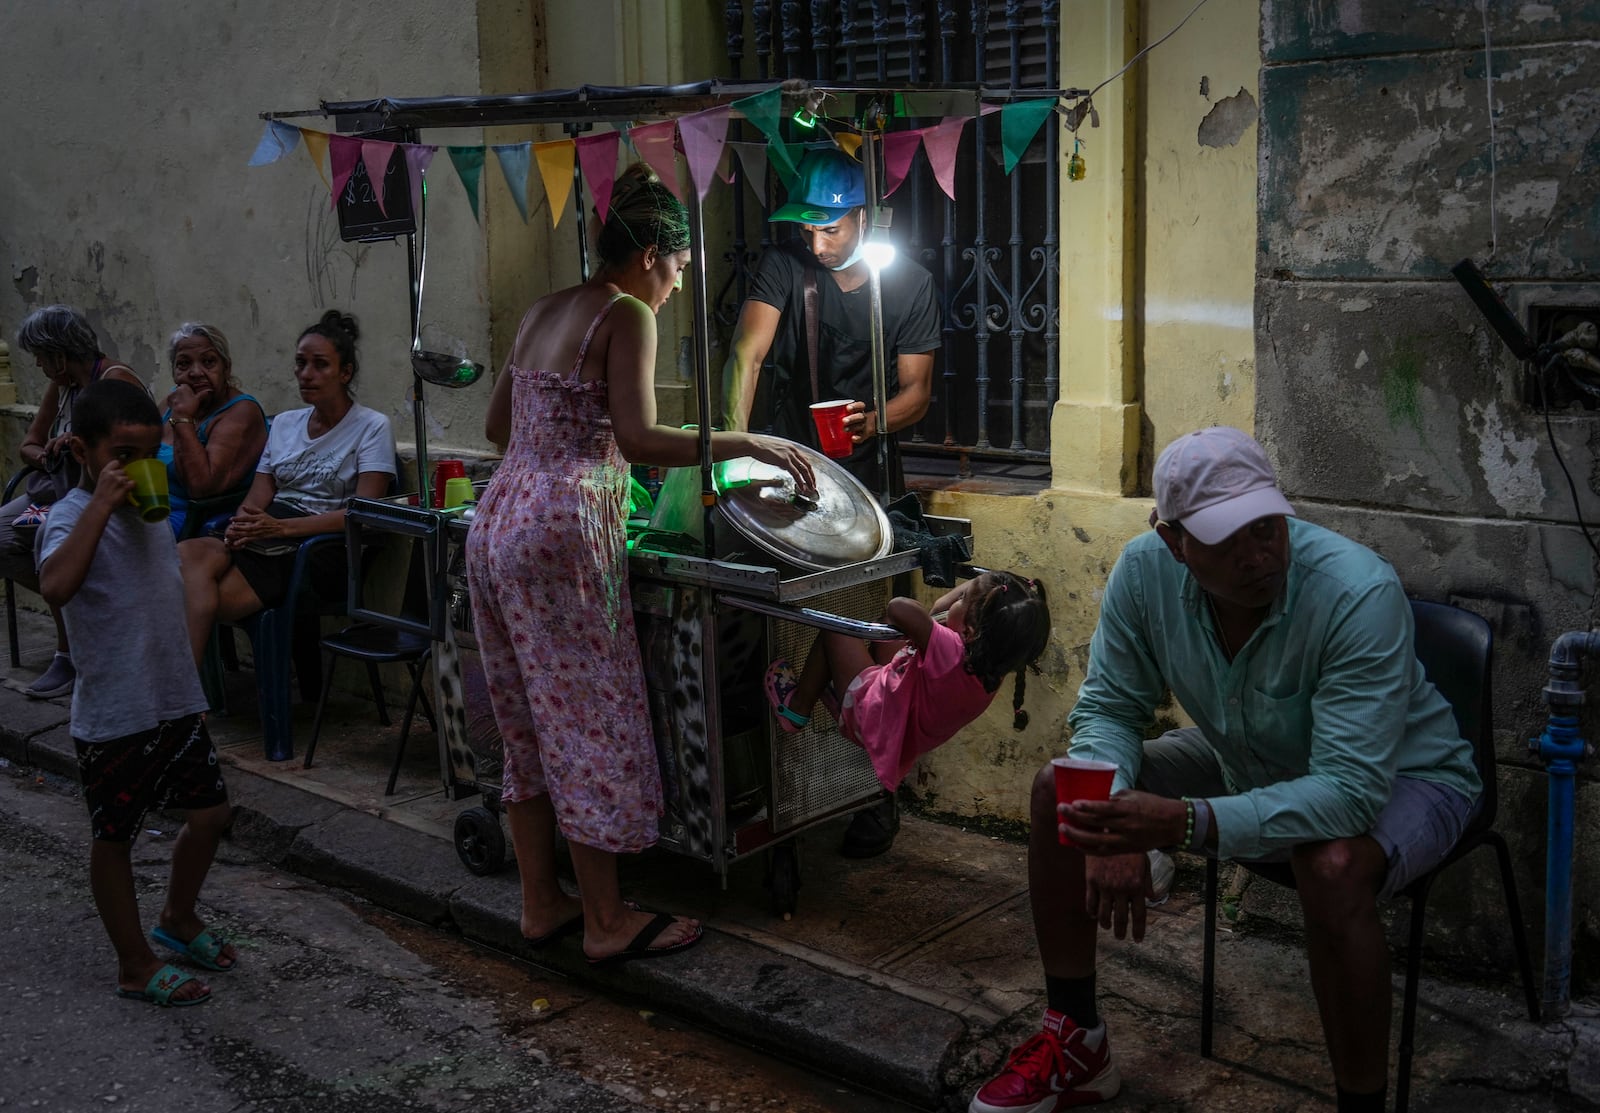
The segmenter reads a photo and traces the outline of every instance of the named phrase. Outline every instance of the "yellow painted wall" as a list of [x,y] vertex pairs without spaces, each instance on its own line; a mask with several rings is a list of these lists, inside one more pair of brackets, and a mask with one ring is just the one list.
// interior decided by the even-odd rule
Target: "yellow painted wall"
[[[1027,791],[1036,767],[1062,750],[1065,719],[1081,683],[1104,581],[1123,544],[1147,526],[1150,467],[1164,445],[1194,427],[1222,423],[1252,428],[1254,403],[1252,304],[1255,258],[1256,126],[1248,126],[1231,146],[1203,146],[1198,137],[1201,122],[1217,101],[1244,89],[1254,101],[1258,66],[1258,8],[1254,0],[1211,0],[1179,32],[1094,98],[1103,126],[1082,130],[1088,175],[1062,187],[1062,397],[1052,423],[1052,488],[1037,496],[993,496],[941,490],[931,498],[931,512],[972,519],[978,562],[1038,577],[1048,590],[1054,629],[1041,676],[1029,678],[1026,703],[1031,723],[1021,734],[1012,730],[1009,683],[982,720],[921,762],[909,781],[914,792],[934,811],[1021,821],[1027,816]],[[1063,86],[1093,87],[1193,8],[1191,0],[1073,3],[1063,4]],[[1071,153],[1071,134],[1063,140],[1063,159]]]

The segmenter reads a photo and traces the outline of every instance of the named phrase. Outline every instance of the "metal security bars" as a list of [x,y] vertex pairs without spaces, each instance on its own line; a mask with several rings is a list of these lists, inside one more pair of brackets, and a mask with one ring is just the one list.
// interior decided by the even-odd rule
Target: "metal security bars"
[[[945,341],[936,359],[933,403],[923,423],[899,435],[908,468],[918,470],[918,456],[933,470],[949,470],[952,459],[959,475],[999,471],[1021,462],[1048,463],[1050,411],[1059,394],[1059,120],[1050,118],[1012,174],[1004,173],[998,116],[980,116],[966,128],[957,165],[956,202],[944,196],[920,155],[909,178],[888,201],[894,211],[894,237],[900,249],[927,266],[941,292]],[[730,0],[725,6],[726,47],[732,79],[760,81],[793,78],[825,84],[883,87],[981,87],[1019,97],[1059,93],[1059,0],[809,0]],[[758,253],[787,229],[768,224],[743,190],[736,193],[733,233],[725,275],[714,299],[715,321],[729,339]],[[939,116],[898,120],[893,126],[913,128],[938,123]],[[774,184],[765,209],[779,198]]]

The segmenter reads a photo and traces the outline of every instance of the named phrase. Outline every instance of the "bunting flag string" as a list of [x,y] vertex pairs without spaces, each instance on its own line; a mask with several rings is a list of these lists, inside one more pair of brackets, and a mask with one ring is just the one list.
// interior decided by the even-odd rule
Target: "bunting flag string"
[[1056,98],[1012,102],[1003,107],[1001,114],[1002,145],[1004,153],[1006,174],[1010,174],[1014,169],[1046,118],[1050,116],[1057,104]]
[[323,166],[327,157],[330,134],[301,129],[301,133],[304,147],[325,187],[333,190]]
[[908,175],[912,160],[922,143],[924,129],[885,133],[883,139],[883,146],[885,170],[883,196],[887,198],[892,195]]
[[956,158],[963,131],[970,118],[962,117],[950,117],[939,124],[922,130],[922,144],[937,182],[941,189],[953,202],[956,198],[955,183],[955,168]]
[[250,166],[266,165],[275,162],[294,149],[300,141],[301,129],[276,121],[267,121],[258,145],[248,164]]
[[542,181],[550,204],[553,226],[558,226],[573,185],[573,172],[575,157],[575,149],[572,140],[560,140],[536,144],[533,149],[536,156]]
[[527,198],[531,141],[518,143],[491,145],[514,202],[524,223],[528,220],[528,202]]
[[678,127],[690,173],[700,200],[704,201],[712,183],[726,140],[730,109],[728,105],[681,117],[678,121]]
[[679,200],[683,200],[682,191],[678,181],[675,146],[675,121],[667,120],[651,124],[634,126],[628,130],[627,138],[642,160],[654,169],[662,181]]
[[334,135],[329,137],[330,164],[332,175],[329,208],[335,207],[339,196],[344,192],[345,187],[354,171],[356,163],[361,154],[361,141],[350,136]]
[[407,163],[409,185],[411,197],[412,214],[422,212],[423,184],[425,175],[437,150],[437,146],[417,144],[401,144]]
[[603,223],[609,212],[610,199],[616,175],[616,166],[621,137],[620,133],[612,131],[579,137],[575,141],[577,157],[599,219]]
[[448,146],[446,150],[470,201],[475,222],[479,221],[479,185],[485,152],[483,146]]
[[372,140],[364,140],[361,145],[361,159],[372,187],[381,214],[387,217],[385,201],[385,183],[388,167],[395,153],[395,144],[391,142]]
[[[574,164],[580,171],[602,222],[609,214],[621,143],[624,138],[679,199],[683,199],[677,156],[682,151],[692,187],[703,202],[717,176],[730,185],[741,175],[761,203],[767,203],[769,166],[788,187],[796,180],[799,157],[809,147],[830,143],[858,158],[862,135],[842,128],[820,137],[822,144],[789,143],[781,136],[782,89],[776,86],[756,95],[678,118],[543,143],[530,142],[445,147],[476,219],[480,220],[481,177],[487,151],[492,149],[523,221],[529,218],[528,188],[533,160],[537,162],[553,225],[558,225],[574,186]],[[405,160],[413,212],[421,210],[425,177],[439,146],[385,141],[321,132],[269,119],[247,163],[256,167],[278,162],[302,143],[335,206],[359,162],[372,182],[379,209],[387,216],[383,184],[398,148]],[[976,116],[955,114],[920,129],[887,132],[882,136],[885,198],[895,193],[907,178],[919,147],[927,158],[939,188],[954,201],[956,197],[956,159],[964,128]],[[977,115],[1000,113],[1004,171],[1011,174],[1058,103],[1052,98],[978,105]],[[897,102],[897,111],[927,117],[935,108],[954,108],[957,102],[907,94]],[[728,125],[736,112],[765,137],[765,142],[729,141]]]

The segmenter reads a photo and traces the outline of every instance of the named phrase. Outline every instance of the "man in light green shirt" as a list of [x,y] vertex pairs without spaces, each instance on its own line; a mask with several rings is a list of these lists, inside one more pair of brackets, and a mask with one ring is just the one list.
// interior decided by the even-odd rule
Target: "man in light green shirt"
[[[1372,551],[1329,530],[1295,520],[1260,445],[1239,430],[1215,426],[1178,439],[1156,464],[1154,531],[1127,544],[1107,583],[1086,676],[1072,714],[1070,756],[1114,763],[1113,800],[1057,806],[1052,768],[1042,770],[1033,788],[1030,888],[1049,1001],[1044,1027],[972,1101],[971,1113],[1048,1109],[1050,1094],[1069,1094],[1073,1105],[1107,1100],[1121,1085],[1095,1003],[1095,946],[1100,927],[1141,940],[1150,885],[1147,850],[1177,846],[1228,858],[1287,861],[1299,881],[1312,977],[1343,1111],[1382,1110],[1386,1091],[1390,982],[1378,904],[1438,864],[1454,845],[1482,793],[1469,745],[1414,654],[1412,611],[1394,570]],[[1196,726],[1144,740],[1169,691]]]

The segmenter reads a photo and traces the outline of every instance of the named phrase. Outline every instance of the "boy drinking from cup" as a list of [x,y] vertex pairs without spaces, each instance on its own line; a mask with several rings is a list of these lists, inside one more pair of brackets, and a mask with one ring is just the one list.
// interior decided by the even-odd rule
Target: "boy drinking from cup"
[[40,594],[63,614],[79,675],[72,702],[71,728],[92,829],[90,880],[96,906],[118,958],[118,996],[165,1006],[188,1006],[209,1000],[208,985],[157,958],[142,932],[131,863],[131,843],[150,807],[187,808],[188,817],[174,845],[167,897],[151,937],[209,971],[229,971],[238,957],[233,947],[206,930],[195,909],[199,891],[231,813],[216,756],[201,714],[207,707],[185,631],[182,584],[174,539],[164,521],[146,521],[134,501],[130,464],[155,457],[161,441],[160,416],[146,391],[125,382],[104,379],[87,386],[76,403],[71,449],[82,468],[81,484],[57,502],[39,537]]

